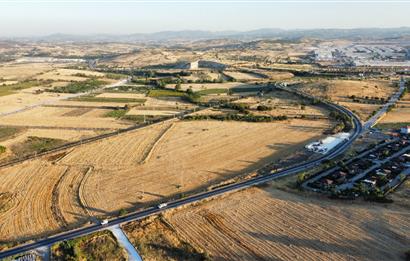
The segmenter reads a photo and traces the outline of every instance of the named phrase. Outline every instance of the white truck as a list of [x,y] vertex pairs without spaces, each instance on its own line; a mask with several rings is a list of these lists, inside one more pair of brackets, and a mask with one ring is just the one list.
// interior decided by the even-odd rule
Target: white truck
[[100,221],[101,225],[103,225],[103,226],[108,224],[110,222],[106,219],[102,220],[101,223]]

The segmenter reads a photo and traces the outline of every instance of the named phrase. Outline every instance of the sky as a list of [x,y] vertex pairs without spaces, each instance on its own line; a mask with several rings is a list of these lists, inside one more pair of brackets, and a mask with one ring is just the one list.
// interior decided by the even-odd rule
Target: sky
[[47,35],[56,33],[77,34],[117,34],[148,33],[162,31],[187,30],[200,30],[223,31],[228,30],[243,31],[264,28],[298,29],[317,28],[352,28],[375,27],[395,27],[410,26],[410,0],[379,0],[375,1],[363,0],[356,1],[352,0],[261,0],[254,1],[234,0],[138,0],[103,0],[0,0],[0,36],[32,36]]

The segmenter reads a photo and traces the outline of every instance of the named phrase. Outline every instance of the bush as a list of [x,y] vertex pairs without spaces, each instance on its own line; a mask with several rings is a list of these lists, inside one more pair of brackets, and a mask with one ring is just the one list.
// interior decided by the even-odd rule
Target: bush
[[124,215],[128,214],[128,211],[124,209],[120,209],[119,214],[119,216],[124,216]]
[[49,91],[60,93],[77,93],[89,91],[99,88],[100,86],[104,84],[104,82],[99,80],[93,79],[91,79],[83,82],[79,82],[69,83],[68,85],[60,87],[57,87]]
[[5,151],[6,153],[6,147],[2,146],[1,144],[0,146],[0,154],[4,153]]
[[258,111],[268,111],[272,109],[271,107],[264,105],[258,105],[257,108]]
[[245,104],[237,103],[226,103],[221,106],[223,108],[224,108],[236,110],[240,112],[241,113],[245,113],[248,108],[249,110],[249,105]]

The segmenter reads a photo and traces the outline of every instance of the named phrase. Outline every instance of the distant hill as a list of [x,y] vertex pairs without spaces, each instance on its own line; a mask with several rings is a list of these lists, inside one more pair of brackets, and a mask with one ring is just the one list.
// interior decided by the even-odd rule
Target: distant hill
[[87,35],[54,34],[45,36],[33,37],[7,38],[1,38],[7,40],[18,40],[54,42],[65,42],[69,41],[78,42],[141,42],[152,41],[156,42],[173,41],[193,41],[198,40],[229,39],[242,40],[276,38],[278,39],[295,40],[305,38],[330,39],[348,39],[352,40],[369,39],[399,38],[410,36],[410,27],[402,27],[398,28],[369,28],[347,29],[314,29],[286,30],[274,28],[268,28],[249,31],[221,31],[217,32],[197,30],[173,31],[165,31],[153,33],[140,33],[124,35],[101,34]]

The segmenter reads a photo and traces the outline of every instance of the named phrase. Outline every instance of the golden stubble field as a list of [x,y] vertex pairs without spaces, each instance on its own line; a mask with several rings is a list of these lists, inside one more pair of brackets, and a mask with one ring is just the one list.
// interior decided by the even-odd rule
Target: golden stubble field
[[410,94],[406,94],[401,100],[397,102],[396,107],[395,107],[389,112],[386,115],[380,122],[381,123],[410,123]]
[[31,127],[67,128],[79,129],[83,128],[94,129],[99,129],[103,128],[116,129],[124,128],[131,125],[128,123],[122,122],[110,117],[103,117],[104,114],[110,110],[93,108],[75,108],[53,107],[44,107],[37,107],[33,109],[14,114],[8,115],[1,117],[1,125]]
[[373,97],[383,98],[387,101],[392,94],[398,90],[397,87],[392,86],[391,81],[383,80],[316,80],[313,82],[301,84],[298,89],[304,92],[308,93],[317,97],[330,98],[332,101],[337,102],[353,111],[364,121],[370,117],[373,111],[378,110],[382,104],[373,104],[353,102],[354,101],[350,98],[353,94],[356,98]]
[[8,63],[0,65],[0,78],[7,80],[15,80],[19,81],[34,77],[43,73],[54,70],[55,67],[59,66],[51,63]]
[[404,253],[409,250],[410,234],[410,213],[408,209],[395,205],[386,206],[382,204],[363,202],[348,202],[295,194],[270,188],[265,186],[265,188],[253,188],[232,194],[220,199],[215,200],[168,214],[167,219],[175,228],[177,233],[199,249],[205,249],[213,260],[371,260],[404,260]]
[[0,170],[1,183],[0,192],[7,197],[8,207],[0,211],[0,237],[2,242],[18,241],[45,235],[83,224],[96,216],[117,215],[120,209],[132,210],[211,185],[235,176],[253,171],[269,162],[276,161],[302,149],[305,144],[322,136],[323,131],[331,126],[329,121],[290,120],[286,122],[262,123],[199,121],[190,122],[171,120],[169,121],[71,149],[63,152],[9,167]]

